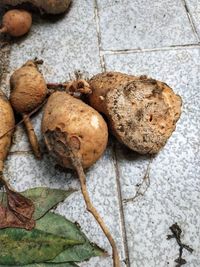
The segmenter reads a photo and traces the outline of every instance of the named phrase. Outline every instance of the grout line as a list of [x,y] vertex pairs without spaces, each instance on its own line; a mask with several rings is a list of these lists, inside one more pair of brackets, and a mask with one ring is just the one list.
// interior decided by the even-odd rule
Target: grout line
[[94,0],[94,10],[95,14],[96,28],[97,35],[98,41],[98,46],[99,52],[100,62],[101,68],[104,73],[105,70],[105,66],[104,55],[101,54],[101,38],[100,23],[99,11],[98,6],[97,0]]
[[101,56],[106,55],[124,54],[139,53],[148,52],[165,51],[172,50],[176,50],[185,49],[183,48],[191,49],[200,48],[200,44],[186,44],[184,45],[173,45],[168,47],[152,48],[143,48],[145,49],[139,48],[133,49],[115,50],[106,50],[100,49],[100,52]]
[[200,42],[200,40],[196,27],[191,14],[190,15],[190,11],[186,2],[186,0],[182,0],[182,2],[186,11],[188,17],[189,23],[190,21],[191,26],[196,38],[198,41],[199,44]]
[[123,205],[122,196],[121,185],[120,180],[120,176],[118,162],[116,150],[116,143],[114,143],[113,147],[112,145],[112,150],[114,166],[116,175],[117,187],[119,204],[120,206],[120,213],[122,229],[122,234],[124,246],[125,255],[126,259],[125,258],[125,263],[127,267],[130,267],[130,262],[128,245],[128,241],[125,222],[125,217]]

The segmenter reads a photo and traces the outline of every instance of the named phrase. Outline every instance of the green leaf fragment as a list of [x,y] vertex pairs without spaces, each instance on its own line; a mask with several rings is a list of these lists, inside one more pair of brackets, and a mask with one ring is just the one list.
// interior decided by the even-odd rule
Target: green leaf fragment
[[5,265],[11,265],[16,267],[18,265],[25,265],[35,263],[39,263],[52,260],[59,254],[70,246],[80,244],[80,241],[72,240],[61,237],[50,233],[46,233],[43,231],[36,229],[31,231],[27,231],[23,229],[11,228],[7,228],[9,229],[4,229],[0,230],[0,264]]
[[[23,267],[80,267],[74,263],[70,262],[68,263],[62,263],[58,264],[48,263],[37,263],[35,264],[23,265]],[[0,267],[14,267],[12,266],[4,265],[0,265]],[[17,267],[22,267],[18,265],[19,266],[14,266]]]
[[49,233],[53,233],[61,237],[65,237],[65,238],[74,240],[78,240],[84,244],[82,244],[67,248],[66,250],[62,252],[50,262],[58,263],[65,262],[79,262],[83,261],[88,260],[92,257],[99,256],[104,256],[106,255],[105,251],[98,247],[97,245],[90,243],[86,236],[82,233],[79,226],[75,223],[73,223],[66,219],[62,216],[49,212],[42,218],[36,223],[36,229],[45,230],[49,232]]
[[21,193],[24,196],[32,200],[35,206],[35,208],[34,219],[37,220],[47,213],[47,212],[58,204],[63,201],[70,195],[74,192],[76,191],[71,189],[67,191],[58,189],[53,189],[45,187],[37,187],[35,188],[29,189]]

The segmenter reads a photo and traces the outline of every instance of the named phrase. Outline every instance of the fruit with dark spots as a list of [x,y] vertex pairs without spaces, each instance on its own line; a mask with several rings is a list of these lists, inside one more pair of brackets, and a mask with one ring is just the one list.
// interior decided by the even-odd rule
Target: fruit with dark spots
[[180,96],[175,94],[169,86],[162,82],[143,76],[138,77],[117,72],[106,72],[94,76],[89,82],[92,92],[89,96],[89,104],[98,111],[101,112],[107,116],[109,126],[112,132],[120,142],[129,147],[129,148],[142,154],[148,153],[153,154],[158,152],[163,147],[174,130],[181,113],[181,109],[182,101]]

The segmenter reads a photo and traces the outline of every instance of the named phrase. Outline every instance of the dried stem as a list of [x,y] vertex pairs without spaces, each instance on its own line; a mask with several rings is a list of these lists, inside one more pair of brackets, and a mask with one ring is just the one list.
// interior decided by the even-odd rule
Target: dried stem
[[167,239],[169,240],[173,238],[175,238],[177,242],[177,243],[179,246],[179,257],[174,261],[179,264],[176,265],[176,267],[179,267],[187,263],[187,261],[182,257],[183,251],[183,249],[185,249],[189,251],[191,254],[193,251],[193,249],[189,246],[182,243],[181,239],[181,235],[182,231],[180,227],[177,223],[176,223],[169,227],[170,231],[171,229],[172,235],[167,235]]
[[112,248],[113,254],[113,266],[116,267],[120,267],[120,263],[119,256],[115,241],[114,240],[112,236],[104,222],[99,214],[93,205],[91,201],[87,190],[85,173],[84,172],[81,161],[78,155],[77,151],[70,142],[71,141],[67,141],[69,151],[71,160],[73,165],[76,170],[79,177],[80,182],[81,186],[81,190],[86,204],[87,209],[94,217],[98,223],[108,240]]
[[[18,126],[24,122],[24,117],[21,121],[16,124],[15,125],[15,126],[11,128],[6,132],[0,136],[0,140],[2,138],[12,131]],[[47,99],[45,99],[44,102],[31,112],[28,114],[26,115],[29,117],[30,117],[43,107],[46,103],[47,101]]]
[[92,91],[89,84],[86,80],[82,79],[79,79],[75,80],[63,83],[47,83],[47,88],[51,90],[59,90],[63,91],[64,90],[71,95],[82,94],[91,94]]
[[36,135],[31,121],[29,116],[25,114],[21,115],[23,116],[24,122],[27,132],[29,140],[35,156],[36,156],[37,159],[41,159],[41,154],[39,145],[38,140]]
[[137,185],[138,187],[134,196],[130,198],[126,199],[123,200],[124,203],[133,202],[139,197],[144,195],[148,189],[150,185],[150,177],[149,179],[150,166],[152,162],[153,159],[151,158],[149,162],[143,178],[142,182]]

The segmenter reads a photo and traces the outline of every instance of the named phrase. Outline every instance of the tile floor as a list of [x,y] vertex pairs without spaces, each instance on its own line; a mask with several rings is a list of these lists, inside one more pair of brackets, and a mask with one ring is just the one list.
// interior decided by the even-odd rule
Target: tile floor
[[[9,93],[8,81],[13,70],[29,59],[36,57],[43,59],[44,63],[41,69],[47,81],[51,82],[67,80],[74,70],[81,70],[86,76],[90,77],[94,74],[105,70],[113,70],[136,74],[146,74],[152,77],[167,82],[183,99],[183,112],[175,131],[162,151],[155,157],[141,156],[124,148],[113,139],[109,140],[109,145],[104,155],[87,173],[89,191],[93,202],[113,234],[119,249],[123,267],[170,267],[177,266],[174,262],[178,255],[178,246],[174,240],[165,240],[170,228],[173,223],[177,222],[183,230],[183,241],[194,248],[194,253],[184,252],[188,267],[200,267],[200,155],[199,151],[200,137],[200,93],[200,2],[196,0],[134,0],[74,0],[69,12],[54,23],[35,16],[33,26],[29,35],[14,42],[11,48],[7,73],[3,78],[2,82],[5,93]],[[68,187],[79,188],[79,182],[69,173],[64,173],[54,168],[53,161],[45,154],[43,161],[36,161],[31,152],[24,129],[20,125],[15,134],[14,143],[6,165],[5,174],[16,189],[23,190],[30,187],[44,185],[59,188]],[[78,221],[91,240],[97,243],[111,253],[109,245],[97,224],[86,210],[80,190],[58,207],[57,211],[73,221]],[[111,256],[106,258],[95,258],[88,262],[80,264],[81,267],[108,267],[112,266]],[[149,167],[149,177],[150,185],[144,195],[132,200],[138,188],[137,183],[141,183],[146,172]],[[40,132],[40,115],[33,120],[41,144],[42,140]],[[147,187],[144,183],[141,192],[145,191]]]

